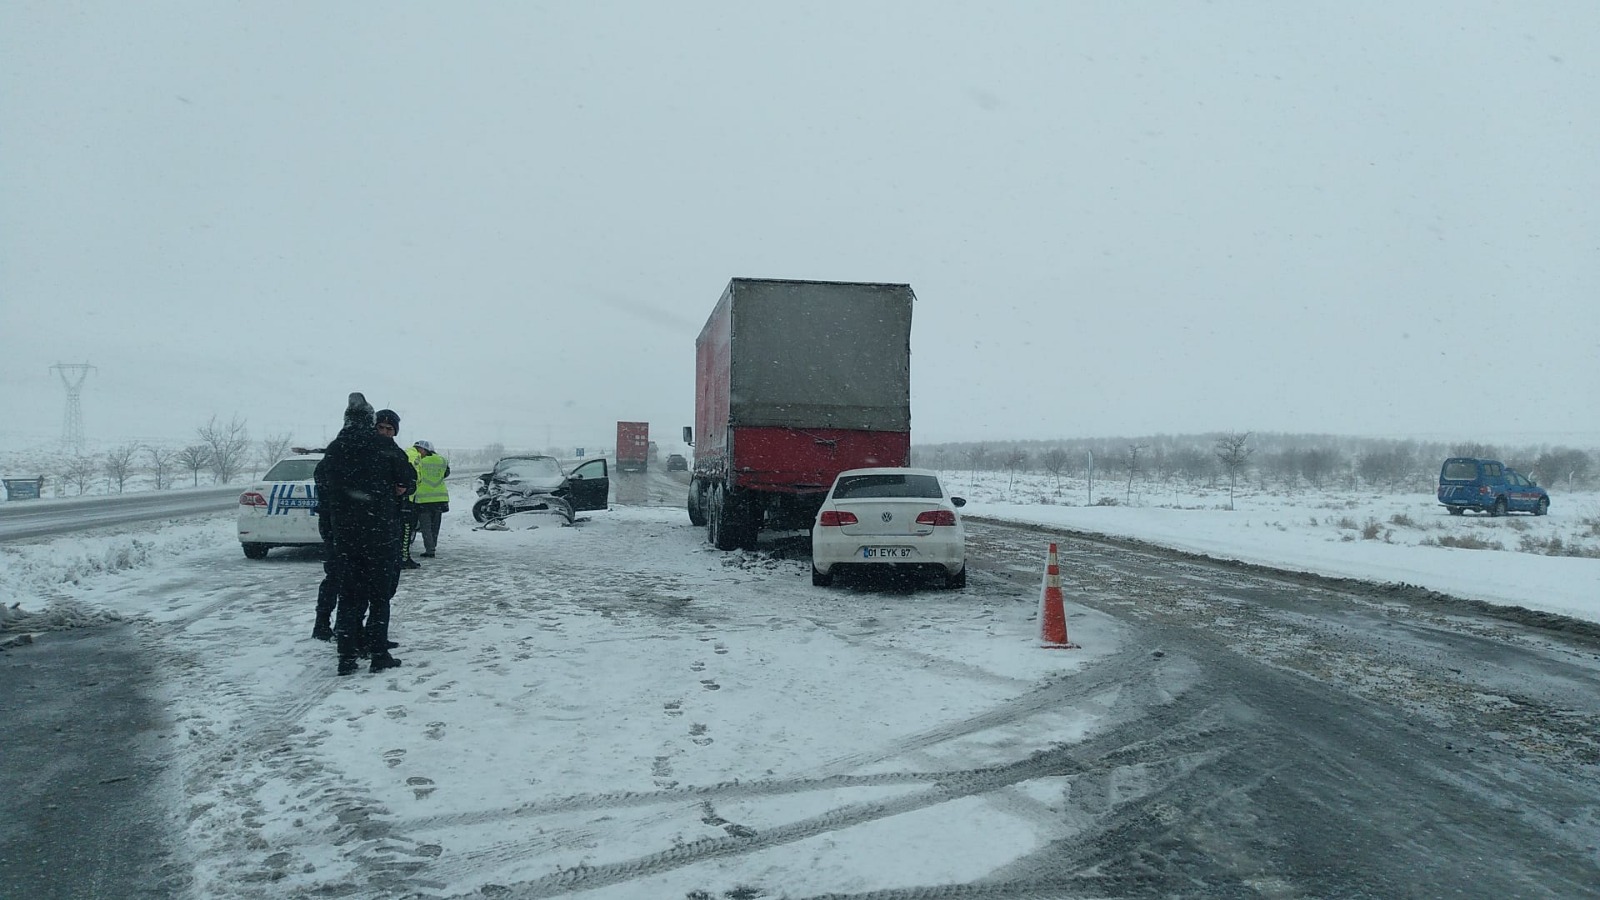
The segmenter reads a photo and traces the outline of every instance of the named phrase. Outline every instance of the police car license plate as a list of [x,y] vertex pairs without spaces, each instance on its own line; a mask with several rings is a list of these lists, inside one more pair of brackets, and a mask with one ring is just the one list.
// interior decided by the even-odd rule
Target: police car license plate
[[911,558],[913,554],[913,548],[905,547],[869,547],[861,548],[863,559],[904,559]]

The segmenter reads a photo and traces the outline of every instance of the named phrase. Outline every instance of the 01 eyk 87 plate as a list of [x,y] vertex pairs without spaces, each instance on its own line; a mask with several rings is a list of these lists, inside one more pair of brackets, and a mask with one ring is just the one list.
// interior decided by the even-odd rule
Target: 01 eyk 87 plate
[[906,547],[875,547],[870,546],[861,548],[862,559],[909,559],[915,554],[914,548]]

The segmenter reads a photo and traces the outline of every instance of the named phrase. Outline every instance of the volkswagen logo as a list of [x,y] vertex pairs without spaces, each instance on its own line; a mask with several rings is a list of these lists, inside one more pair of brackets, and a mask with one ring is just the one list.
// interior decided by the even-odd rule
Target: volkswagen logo
[[881,518],[883,522],[887,523],[893,520],[893,516],[892,512],[886,511],[881,514]]

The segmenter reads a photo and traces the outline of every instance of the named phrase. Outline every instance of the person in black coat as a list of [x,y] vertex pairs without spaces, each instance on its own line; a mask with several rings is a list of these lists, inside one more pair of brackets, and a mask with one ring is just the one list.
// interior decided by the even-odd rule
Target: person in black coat
[[370,650],[372,673],[397,666],[402,662],[389,653],[388,631],[391,601],[398,586],[401,556],[397,536],[400,525],[400,500],[415,490],[415,471],[391,439],[376,433],[374,410],[361,393],[351,393],[340,432],[328,446],[315,474],[320,504],[326,507],[339,586],[334,632],[338,650],[340,675],[352,674],[358,666],[357,657],[363,649]]
[[[400,532],[398,537],[401,542],[401,569],[421,569],[420,564],[411,559],[410,546],[418,523],[419,513],[415,505],[408,496],[400,498]],[[394,439],[399,434],[400,418],[397,412],[388,408],[376,411],[376,427],[379,434],[388,437],[393,445],[393,452],[405,459],[410,466],[410,458]]]

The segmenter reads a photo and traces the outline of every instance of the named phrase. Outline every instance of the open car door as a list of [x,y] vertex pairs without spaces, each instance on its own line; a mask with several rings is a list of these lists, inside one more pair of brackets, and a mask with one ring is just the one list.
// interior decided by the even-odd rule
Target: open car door
[[576,512],[608,509],[609,481],[607,459],[597,458],[585,462],[575,467],[568,477],[568,497]]

